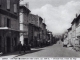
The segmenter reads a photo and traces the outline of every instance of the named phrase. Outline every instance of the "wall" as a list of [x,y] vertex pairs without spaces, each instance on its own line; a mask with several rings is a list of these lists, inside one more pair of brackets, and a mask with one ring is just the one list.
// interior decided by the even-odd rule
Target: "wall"
[[7,19],[8,17],[11,21],[11,29],[18,30],[19,30],[19,20],[17,19],[12,18],[8,16],[0,14],[1,18],[1,27],[6,27],[7,26],[6,22],[7,24]]
[[20,9],[20,11],[23,11],[23,12],[20,12],[20,30],[22,30],[24,32],[20,34],[20,40],[23,45],[24,43],[24,38],[28,38],[28,19],[27,10],[24,14],[24,11],[23,9]]
[[72,26],[72,42],[73,46],[75,46],[76,34],[76,25],[75,22]]
[[[19,0],[10,0],[10,11],[9,12],[13,14],[17,15],[18,17],[19,13]],[[7,8],[7,0],[1,0],[1,9],[6,10],[4,11],[8,11]],[[17,4],[17,13],[15,14],[14,11],[14,4]]]
[[69,45],[72,46],[72,31],[71,29],[68,33],[68,37]]

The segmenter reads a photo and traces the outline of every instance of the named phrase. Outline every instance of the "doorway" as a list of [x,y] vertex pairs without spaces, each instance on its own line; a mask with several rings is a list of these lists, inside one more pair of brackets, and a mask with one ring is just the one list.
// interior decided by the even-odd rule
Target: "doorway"
[[11,41],[10,37],[7,37],[7,52],[10,52],[11,50]]
[[17,37],[15,37],[14,40],[14,50],[17,51]]
[[28,45],[28,38],[24,38],[24,44]]
[[2,50],[2,37],[0,35],[0,53]]

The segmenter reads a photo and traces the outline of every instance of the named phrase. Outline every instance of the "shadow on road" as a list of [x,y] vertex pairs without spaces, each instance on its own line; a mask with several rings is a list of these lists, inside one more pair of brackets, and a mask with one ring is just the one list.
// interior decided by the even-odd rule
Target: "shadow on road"
[[13,58],[24,55],[36,52],[43,50],[45,49],[34,49],[30,51],[26,51],[25,54],[22,50],[20,55],[19,52],[11,53],[5,54],[1,56],[8,56],[15,55],[15,57],[13,57]]

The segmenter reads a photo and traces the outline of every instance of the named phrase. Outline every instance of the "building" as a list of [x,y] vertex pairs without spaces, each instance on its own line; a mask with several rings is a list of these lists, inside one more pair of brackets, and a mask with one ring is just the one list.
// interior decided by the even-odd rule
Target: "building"
[[65,41],[68,42],[68,32],[67,30],[64,34],[64,39],[63,44]]
[[47,41],[45,41],[49,44],[47,45],[52,45],[53,43],[53,37],[52,32],[48,31],[47,32]]
[[79,47],[80,43],[80,15],[77,15],[76,18],[75,17],[71,23],[72,24],[71,28],[68,29],[68,39],[71,46],[75,47],[77,44]]
[[19,31],[20,33],[19,28],[19,0],[0,0],[0,51],[2,51],[4,53],[13,52],[17,50],[16,46],[17,46],[19,39]]
[[20,34],[20,40],[23,45],[25,43],[27,45],[29,41],[28,40],[28,23],[29,25],[28,20],[28,16],[30,12],[30,11],[26,6],[22,5],[20,7],[20,29],[22,32]]
[[73,45],[72,42],[73,44],[72,37],[72,28],[71,26],[68,30],[68,42],[69,42],[68,46],[72,46]]
[[47,34],[46,28],[46,24],[44,23],[42,23],[42,33],[43,37],[42,35],[43,45],[47,44],[46,43],[46,32]]
[[75,24],[76,18],[74,18],[74,19],[71,24],[72,24],[72,43],[73,41],[72,45],[75,46],[76,36],[76,22]]
[[[37,47],[38,45],[39,40],[40,42],[40,30],[42,29],[39,29],[43,26],[41,26],[42,20],[39,19],[41,18],[37,15],[31,14],[29,9],[28,8],[24,6],[20,6],[20,29],[22,32],[20,35],[20,40],[22,40],[22,44],[24,44],[26,41],[26,44],[31,44],[32,47]],[[25,35],[24,36],[24,34],[25,34]],[[25,40],[25,41],[24,42],[24,40]]]
[[47,24],[43,23],[43,19],[39,16],[37,15],[31,14],[29,9],[24,5],[25,6],[20,6],[20,29],[22,33],[20,35],[20,40],[22,43],[22,44],[26,43],[27,44],[31,44],[32,47],[37,47],[41,46],[41,43],[46,43],[46,25]]
[[73,29],[72,28],[73,31],[71,32],[75,34],[73,34],[74,38],[73,39],[74,43],[74,47],[76,44],[80,45],[80,15],[76,16],[76,18],[72,21],[72,25]]
[[31,14],[30,13],[28,17],[29,23],[28,27],[29,25],[28,30],[29,28],[29,36],[28,34],[29,39],[29,43],[33,46],[31,47],[37,47],[37,43],[39,39],[39,27],[40,29],[39,24],[39,16],[37,15]]
[[41,17],[39,17],[38,26],[39,24],[39,38],[38,43],[41,48],[42,46],[43,38],[43,34],[42,29],[43,31],[42,27],[43,29],[43,18]]
[[80,14],[79,14],[76,19],[76,23],[75,21],[76,25],[76,41],[77,39],[79,46],[80,44]]

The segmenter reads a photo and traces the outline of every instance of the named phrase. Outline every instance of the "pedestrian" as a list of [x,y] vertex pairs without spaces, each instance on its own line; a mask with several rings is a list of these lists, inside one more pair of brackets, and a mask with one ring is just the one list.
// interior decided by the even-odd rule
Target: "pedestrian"
[[31,49],[31,44],[28,44],[27,46],[27,50],[30,51]]
[[19,41],[18,46],[19,53],[21,53],[22,47],[21,41]]
[[26,44],[23,44],[22,49],[23,47],[24,54],[26,50]]

